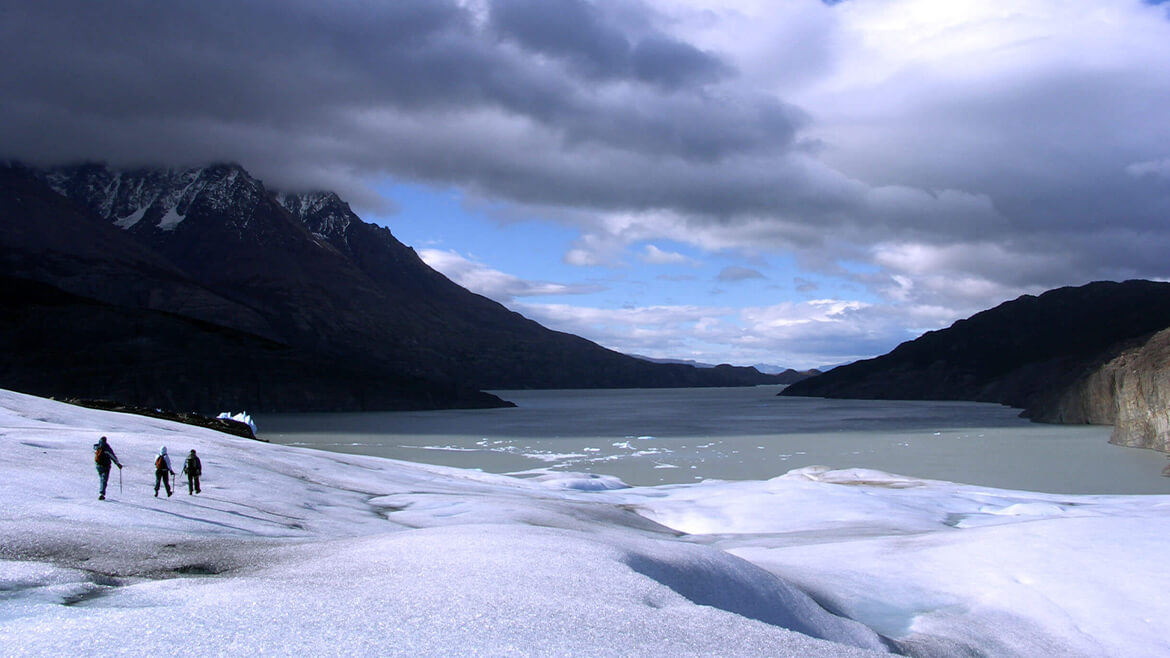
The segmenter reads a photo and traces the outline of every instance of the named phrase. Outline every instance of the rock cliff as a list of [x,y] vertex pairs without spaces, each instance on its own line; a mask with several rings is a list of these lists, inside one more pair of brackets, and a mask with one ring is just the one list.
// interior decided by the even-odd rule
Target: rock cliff
[[1157,333],[1142,344],[1126,350],[1083,378],[1063,393],[1055,403],[1047,407],[1034,410],[1032,417],[1041,422],[1069,423],[1114,424],[1114,429],[1110,441],[1118,445],[1147,448],[1170,452],[1170,328]]

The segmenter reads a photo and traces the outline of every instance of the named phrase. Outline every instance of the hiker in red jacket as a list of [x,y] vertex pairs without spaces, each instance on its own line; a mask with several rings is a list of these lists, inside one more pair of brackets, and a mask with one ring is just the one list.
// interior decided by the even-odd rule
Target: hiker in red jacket
[[155,498],[159,494],[160,483],[164,485],[169,498],[173,493],[169,475],[175,475],[169,459],[166,446],[162,446],[155,460],[155,486],[154,484]]
[[118,460],[114,452],[107,442],[107,437],[102,436],[97,444],[94,444],[95,456],[94,454],[95,466],[99,475],[99,500],[105,500],[105,496],[109,474],[111,467],[111,463],[117,465],[120,470],[122,466]]

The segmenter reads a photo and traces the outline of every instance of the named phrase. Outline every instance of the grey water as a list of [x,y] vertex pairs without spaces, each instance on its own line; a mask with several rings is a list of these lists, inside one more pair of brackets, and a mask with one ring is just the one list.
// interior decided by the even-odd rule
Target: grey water
[[274,414],[255,416],[260,437],[277,443],[510,474],[546,471],[595,473],[614,476],[631,485],[675,484],[711,479],[727,480],[768,479],[803,466],[864,467],[917,477],[1012,489],[1061,493],[1125,494],[1170,493],[1170,479],[1159,475],[1168,460],[1159,452],[1109,445],[1110,427],[1035,424],[1018,417],[1018,410],[991,404],[950,402],[837,400],[777,396],[778,385],[746,388],[494,391],[519,406],[511,409],[362,413]]

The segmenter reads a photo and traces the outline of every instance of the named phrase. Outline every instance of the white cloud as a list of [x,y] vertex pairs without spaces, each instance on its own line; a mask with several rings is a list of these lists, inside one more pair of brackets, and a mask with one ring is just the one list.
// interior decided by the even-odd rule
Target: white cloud
[[728,362],[738,364],[766,363],[804,369],[850,361],[884,352],[918,334],[903,324],[936,328],[958,319],[951,308],[920,306],[907,309],[885,304],[872,304],[854,300],[820,299],[803,302],[786,302],[769,306],[742,308],[688,305],[610,309],[561,304],[518,303],[515,310],[551,328],[577,334],[617,351],[667,358],[688,358],[711,363]]
[[652,244],[646,244],[639,257],[642,261],[649,264],[658,265],[689,265],[693,266],[697,264],[694,260],[680,253],[671,251],[665,251]]
[[[544,295],[582,294],[597,291],[596,287],[527,281],[499,271],[451,251],[424,249],[419,252],[424,261],[461,285],[504,303],[551,329],[577,334],[609,348],[628,353],[671,358],[691,358],[705,362],[745,364],[766,362],[801,369],[852,360],[883,351],[910,337],[896,322],[901,316],[888,305],[877,306],[852,300],[822,299],[740,309],[728,306],[684,305],[659,305],[607,308],[579,305],[520,302],[517,298]],[[916,324],[954,320],[945,308],[919,313]]]
[[1126,172],[1130,175],[1136,177],[1144,177],[1148,176],[1156,178],[1170,179],[1170,158],[1165,159],[1148,161],[1132,164],[1126,167]]
[[[575,153],[624,173],[610,191],[663,189],[634,203],[602,204],[575,217],[582,234],[567,259],[579,264],[615,264],[627,246],[641,242],[669,241],[727,255],[783,254],[832,281],[856,280],[880,301],[863,307],[770,306],[705,321],[703,340],[720,341],[736,354],[772,350],[772,361],[863,356],[884,352],[916,330],[937,327],[1024,293],[1105,278],[1165,277],[1170,235],[1165,223],[1165,198],[1147,181],[1170,176],[1164,145],[1170,142],[1170,124],[1161,119],[1170,95],[1170,24],[1163,9],[1132,0],[1022,0],[1013,4],[930,0],[778,3],[761,0],[651,1],[680,36],[733,62],[743,83],[771,91],[809,112],[797,141],[820,146],[778,153],[730,155],[713,166],[699,161],[659,159],[653,165],[594,149]],[[662,329],[673,345],[704,349]],[[873,266],[859,275],[841,262]],[[622,341],[616,318],[606,335]]]
[[435,249],[423,249],[418,251],[420,258],[430,266],[465,288],[503,303],[509,302],[518,297],[589,294],[605,290],[601,286],[589,284],[564,284],[541,281],[529,281],[491,268],[481,263],[469,259],[455,252]]

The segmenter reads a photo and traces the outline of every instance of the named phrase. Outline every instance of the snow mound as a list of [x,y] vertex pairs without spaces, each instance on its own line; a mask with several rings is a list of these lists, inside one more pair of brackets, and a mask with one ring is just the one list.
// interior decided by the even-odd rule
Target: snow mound
[[835,469],[825,466],[810,466],[790,471],[782,477],[803,478],[818,482],[851,486],[867,486],[891,488],[906,488],[924,486],[928,481],[916,478],[911,478],[873,469],[858,468],[840,469]]
[[1003,507],[995,507],[987,506],[979,508],[981,513],[1003,516],[1019,516],[1042,517],[1058,516],[1063,514],[1067,511],[1063,506],[1046,502],[1028,502],[1014,504]]
[[631,488],[617,477],[591,473],[559,472],[546,472],[530,479],[540,483],[549,488],[558,489],[586,491],[599,491],[625,489]]
[[712,607],[811,636],[878,651],[887,650],[881,639],[872,629],[858,623],[832,615],[806,594],[775,576],[746,561],[713,549],[682,544],[660,543],[626,555],[624,561],[634,570],[666,586],[693,603]]

